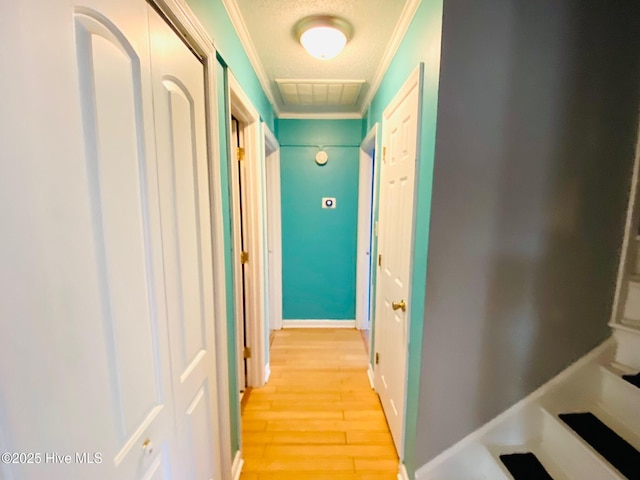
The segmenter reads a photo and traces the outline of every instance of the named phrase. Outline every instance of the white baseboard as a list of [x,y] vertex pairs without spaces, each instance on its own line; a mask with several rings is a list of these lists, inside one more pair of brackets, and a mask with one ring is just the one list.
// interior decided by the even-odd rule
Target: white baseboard
[[401,463],[399,467],[399,471],[397,477],[398,480],[410,480],[408,473],[404,464]]
[[268,362],[265,366],[265,384],[267,383],[270,377],[271,373],[270,365]]
[[606,355],[610,355],[610,351],[615,347],[615,339],[611,337],[575,362],[532,393],[473,432],[431,460],[416,471],[415,480],[427,480],[430,474],[464,450],[481,441],[496,428],[514,417],[526,407],[534,403],[539,399],[561,385],[568,381],[585,367]]
[[371,365],[369,365],[367,371],[367,373],[369,381],[371,388],[375,390],[374,381],[374,373],[372,368]]
[[302,319],[297,319],[295,320],[283,320],[282,325],[284,329],[289,328],[345,328],[354,329],[356,326],[356,320],[330,320],[310,319],[306,320]]
[[240,449],[236,453],[232,466],[232,479],[235,480],[239,480],[244,462]]

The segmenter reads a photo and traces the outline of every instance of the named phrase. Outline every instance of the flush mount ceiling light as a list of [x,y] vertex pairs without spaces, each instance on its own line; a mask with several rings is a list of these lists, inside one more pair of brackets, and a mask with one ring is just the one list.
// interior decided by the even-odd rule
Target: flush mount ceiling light
[[335,57],[340,53],[352,35],[352,27],[346,20],[332,16],[322,16],[319,15],[306,17],[296,23],[294,30],[296,37],[309,54],[318,59],[327,60]]

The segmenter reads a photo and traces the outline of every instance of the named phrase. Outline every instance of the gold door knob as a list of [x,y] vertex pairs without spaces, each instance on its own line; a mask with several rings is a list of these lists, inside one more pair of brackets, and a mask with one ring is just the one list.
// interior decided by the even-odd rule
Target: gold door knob
[[401,309],[403,312],[406,312],[406,304],[404,300],[399,301],[401,302],[392,302],[392,307],[394,311]]
[[148,438],[143,442],[142,447],[142,449],[145,454],[149,456],[153,454],[153,444],[149,438]]

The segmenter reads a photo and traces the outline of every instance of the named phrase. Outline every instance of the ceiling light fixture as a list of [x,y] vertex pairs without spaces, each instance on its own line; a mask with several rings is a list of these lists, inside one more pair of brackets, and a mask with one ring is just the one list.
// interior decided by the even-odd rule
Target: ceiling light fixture
[[340,53],[352,35],[352,27],[346,20],[333,16],[325,16],[316,15],[304,18],[296,23],[294,30],[296,37],[309,54],[316,58],[323,60],[327,60],[335,57]]

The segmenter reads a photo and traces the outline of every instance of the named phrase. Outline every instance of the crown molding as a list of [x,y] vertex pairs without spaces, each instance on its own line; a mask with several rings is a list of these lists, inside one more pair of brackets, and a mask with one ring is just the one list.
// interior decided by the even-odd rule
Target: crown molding
[[243,19],[239,8],[234,0],[221,0],[226,10],[243,47],[256,74],[264,92],[270,102],[276,116],[279,116],[280,113],[278,105],[274,98],[270,83],[263,65],[259,58],[253,42],[251,39],[248,29]]
[[362,119],[363,115],[358,112],[353,112],[333,113],[329,112],[325,113],[300,113],[282,112],[278,115],[278,119],[299,119],[303,120],[308,119],[336,120],[341,119]]
[[422,0],[407,0],[384,54],[361,106],[361,116],[363,116],[369,107],[370,103],[376,94],[384,76],[402,41]]

